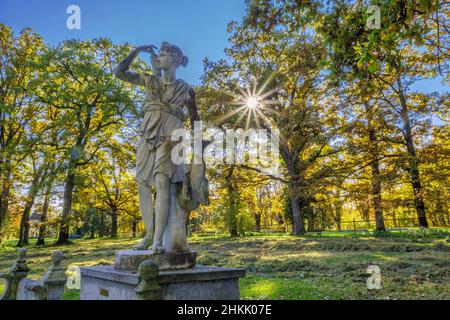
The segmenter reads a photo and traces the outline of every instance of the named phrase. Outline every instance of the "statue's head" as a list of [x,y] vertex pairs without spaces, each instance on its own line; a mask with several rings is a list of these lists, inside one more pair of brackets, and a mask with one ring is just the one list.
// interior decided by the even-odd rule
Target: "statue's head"
[[163,42],[160,48],[159,53],[157,59],[158,66],[163,70],[168,70],[172,66],[179,67],[180,65],[184,67],[188,64],[188,57],[184,56],[180,48],[174,45],[172,45],[166,42]]

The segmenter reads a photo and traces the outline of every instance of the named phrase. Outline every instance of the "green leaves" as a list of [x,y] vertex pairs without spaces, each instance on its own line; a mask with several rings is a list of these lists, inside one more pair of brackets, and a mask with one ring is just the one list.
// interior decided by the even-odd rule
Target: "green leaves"
[[368,67],[368,71],[372,73],[374,73],[378,71],[379,67],[379,62],[377,60],[373,60],[369,63]]

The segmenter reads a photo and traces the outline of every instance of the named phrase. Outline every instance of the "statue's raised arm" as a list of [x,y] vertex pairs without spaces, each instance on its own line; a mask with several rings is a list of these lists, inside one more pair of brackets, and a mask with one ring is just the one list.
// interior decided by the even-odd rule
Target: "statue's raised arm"
[[141,52],[149,52],[152,57],[152,62],[156,55],[154,51],[157,48],[153,45],[142,46],[138,47],[129,54],[125,59],[120,62],[115,71],[115,75],[120,79],[124,81],[128,82],[132,84],[144,86],[145,85],[144,76],[145,75],[131,71],[130,70],[131,65],[134,61]]

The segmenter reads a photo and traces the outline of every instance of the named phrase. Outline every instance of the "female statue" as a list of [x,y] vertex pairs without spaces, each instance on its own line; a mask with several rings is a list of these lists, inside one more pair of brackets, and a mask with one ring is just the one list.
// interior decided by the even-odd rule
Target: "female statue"
[[[158,55],[153,51],[157,48],[152,45],[138,47],[127,56],[118,66],[116,70],[116,76],[122,80],[145,87],[146,100],[143,106],[144,116],[142,123],[139,128],[140,139],[137,150],[136,161],[136,181],[138,185],[139,204],[146,230],[146,235],[142,241],[135,246],[135,250],[145,250],[153,244],[153,251],[157,254],[166,250],[182,252],[187,250],[186,233],[185,229],[187,216],[186,212],[198,206],[199,202],[208,202],[203,195],[203,201],[195,201],[196,205],[186,206],[187,202],[192,201],[191,186],[198,189],[189,180],[190,171],[183,164],[179,165],[174,164],[171,159],[171,150],[179,142],[171,141],[171,135],[174,130],[184,128],[186,117],[183,107],[187,107],[192,130],[195,121],[199,120],[196,104],[194,90],[184,81],[176,78],[176,71],[178,67],[187,65],[188,59],[177,46],[163,42]],[[130,67],[140,52],[147,52],[151,54],[153,74],[137,73],[130,71]],[[151,187],[156,187],[155,217],[154,218]],[[204,167],[195,174],[200,175],[199,181],[204,181]],[[200,187],[204,191],[208,180]]]

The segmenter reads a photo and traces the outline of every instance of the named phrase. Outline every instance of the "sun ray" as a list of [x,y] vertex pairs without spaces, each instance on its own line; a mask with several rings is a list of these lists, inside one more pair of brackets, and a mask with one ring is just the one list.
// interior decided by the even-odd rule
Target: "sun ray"
[[257,89],[257,81],[255,77],[253,80],[253,86],[252,95],[253,97],[258,96],[257,91],[256,93]]
[[255,111],[257,112],[264,121],[266,123],[269,125],[272,125],[270,119],[265,115],[264,114],[261,110],[256,109]]
[[[268,118],[264,114],[261,110],[256,109],[255,111],[258,112],[258,113],[261,117],[268,125],[268,127],[272,128],[274,127],[272,123],[271,123],[272,121]],[[283,135],[279,131],[279,140],[282,141],[286,141],[286,140]]]
[[[272,89],[264,93],[261,93],[257,95],[262,99],[266,98],[266,97],[271,95],[276,91],[278,90],[275,88],[273,89]],[[272,101],[274,100],[270,100],[268,101]]]
[[251,118],[251,111],[253,110],[252,108],[248,108],[247,115],[247,117],[245,126],[245,130],[248,130]]
[[236,119],[235,126],[234,125],[235,129],[239,123],[245,115],[247,113],[243,112],[242,113],[237,120]]
[[273,79],[275,75],[275,72],[272,72],[269,76],[264,82],[256,94],[256,95],[261,96],[263,91],[264,91],[267,86]]
[[251,90],[250,86],[248,86],[246,87],[247,91],[247,97],[245,98],[248,98],[252,96],[253,95]]
[[[278,110],[274,108],[269,108],[267,107],[267,103],[263,103],[265,102],[263,100],[259,108],[257,109],[268,111],[266,112],[274,113],[278,115],[282,113]],[[273,104],[275,104],[274,102]]]
[[233,110],[228,112],[224,115],[218,118],[216,122],[219,123],[221,123],[225,121],[234,115],[247,108],[245,107],[247,106],[243,105]]
[[258,117],[256,113],[257,111],[257,109],[253,109],[252,112],[254,116],[256,125],[258,130],[259,129],[260,129],[261,126],[260,125]]

